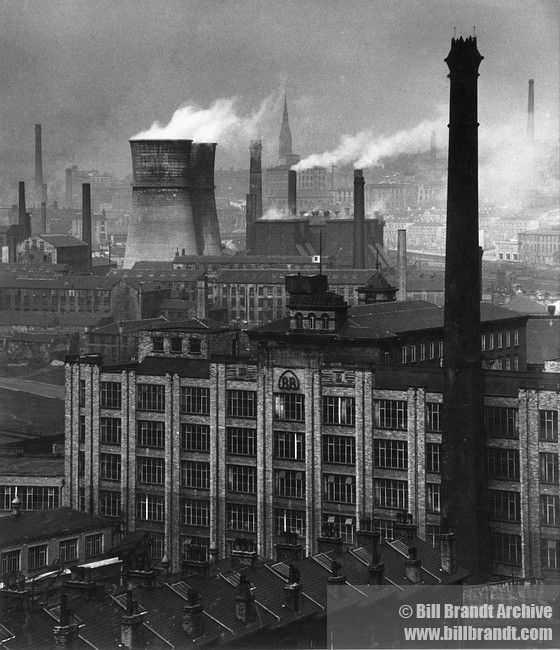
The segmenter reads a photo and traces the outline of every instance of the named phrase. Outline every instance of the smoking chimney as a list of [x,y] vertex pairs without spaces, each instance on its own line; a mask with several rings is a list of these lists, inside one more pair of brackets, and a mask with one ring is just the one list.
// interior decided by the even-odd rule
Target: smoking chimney
[[65,168],[65,202],[67,207],[71,208],[73,204],[73,187],[72,168]]
[[398,301],[406,301],[407,297],[407,261],[406,238],[406,230],[400,228],[398,232],[397,267],[398,287]]
[[89,183],[82,183],[82,239],[88,246],[89,265],[91,265],[92,243],[92,226],[91,203],[91,187]]
[[40,234],[46,234],[47,232],[47,213],[46,202],[42,202],[41,205],[41,215],[40,230]]
[[288,172],[288,209],[290,215],[296,216],[297,212],[297,175],[296,171],[290,169]]
[[42,129],[40,124],[35,124],[35,192],[36,204],[40,204],[43,199],[43,174],[42,151]]
[[446,434],[442,446],[443,465],[442,476],[442,491],[443,511],[456,534],[458,559],[475,577],[482,578],[488,574],[488,524],[485,508],[485,443],[483,429],[483,379],[480,344],[480,267],[478,237],[478,155],[477,82],[479,65],[483,58],[478,51],[476,37],[452,39],[450,52],[445,60],[449,67],[450,93],[445,289],[444,324],[444,418]]
[[168,261],[173,258],[174,250],[184,248],[186,255],[221,255],[221,245],[214,194],[214,173],[215,143],[194,143],[190,140],[130,140],[133,170],[133,213],[129,223],[124,268],[131,268],[136,261],[148,260],[157,261]]
[[528,86],[528,114],[527,131],[527,135],[530,141],[534,143],[534,79],[529,79]]
[[261,140],[250,141],[249,151],[250,155],[249,188],[249,192],[246,197],[246,250],[253,253],[254,247],[254,234],[252,224],[258,219],[262,218],[262,144]]
[[362,170],[354,169],[354,211],[353,234],[353,268],[361,269],[365,269],[365,212],[364,189],[365,183]]
[[24,240],[31,235],[31,220],[29,215],[26,210],[25,183],[20,180],[18,187],[18,220],[21,231],[21,234]]

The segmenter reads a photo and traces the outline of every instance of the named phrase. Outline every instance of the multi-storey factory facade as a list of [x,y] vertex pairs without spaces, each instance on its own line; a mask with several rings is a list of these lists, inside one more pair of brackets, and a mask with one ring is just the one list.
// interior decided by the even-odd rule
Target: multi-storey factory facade
[[[231,331],[213,331],[209,334],[180,332],[179,326],[159,328],[141,335],[139,363],[125,366],[103,367],[98,356],[75,357],[66,364],[66,474],[68,505],[105,516],[122,516],[129,530],[151,532],[154,558],[167,554],[174,571],[184,562],[226,556],[233,550],[251,550],[272,558],[283,531],[296,531],[308,553],[317,551],[318,536],[331,524],[348,544],[355,541],[356,532],[373,521],[388,538],[400,510],[411,512],[421,537],[437,544],[441,525],[441,445],[446,432],[442,419],[444,376],[440,367],[406,368],[376,364],[371,348],[339,336],[344,323],[344,299],[327,291],[312,291],[292,286],[290,319],[253,330],[256,355],[249,361],[233,357],[235,338]],[[488,372],[484,376],[484,412],[487,474],[485,497],[489,509],[492,570],[497,575],[549,577],[560,575],[559,460],[558,426],[560,374]],[[319,310],[310,329],[309,310],[300,318],[307,302]],[[302,276],[293,276],[296,284],[301,286]]]

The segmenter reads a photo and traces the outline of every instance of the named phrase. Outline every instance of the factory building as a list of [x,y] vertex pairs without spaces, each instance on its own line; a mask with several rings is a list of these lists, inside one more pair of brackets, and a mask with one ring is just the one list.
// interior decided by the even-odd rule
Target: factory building
[[518,235],[519,259],[520,263],[539,265],[560,265],[560,229],[543,229],[534,231],[520,232]]

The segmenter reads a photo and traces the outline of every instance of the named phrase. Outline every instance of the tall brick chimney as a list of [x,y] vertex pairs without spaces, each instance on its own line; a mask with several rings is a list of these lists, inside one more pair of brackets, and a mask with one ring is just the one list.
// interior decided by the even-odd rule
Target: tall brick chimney
[[365,269],[365,211],[364,188],[365,183],[362,170],[354,169],[354,211],[353,234],[353,268],[361,269]]
[[250,142],[249,152],[250,156],[249,185],[249,192],[246,197],[247,201],[246,206],[246,248],[248,252],[253,252],[254,248],[254,234],[252,224],[258,219],[262,217],[262,140],[255,140]]
[[42,149],[42,129],[41,124],[35,124],[35,196],[36,204],[40,204],[43,199],[43,172]]
[[41,211],[40,230],[40,234],[46,234],[47,232],[47,211],[46,202],[42,202],[41,205]]
[[528,86],[528,112],[527,131],[527,135],[530,141],[534,143],[534,79],[529,79]]
[[288,206],[289,214],[296,217],[297,211],[297,175],[296,171],[290,169],[288,172]]
[[71,208],[73,205],[73,183],[72,168],[65,168],[65,199],[66,207]]
[[398,301],[406,301],[407,297],[407,259],[406,236],[406,230],[402,229],[398,229],[397,256],[397,268],[398,290]]
[[25,182],[20,181],[18,185],[18,221],[22,235],[24,239],[30,236],[31,232],[31,222],[30,215],[27,213],[26,208]]
[[91,185],[88,183],[82,183],[82,240],[89,246],[89,265],[91,265],[92,243],[92,225],[91,202]]
[[450,52],[445,60],[450,70],[450,101],[444,322],[444,418],[442,486],[443,513],[456,535],[457,561],[472,573],[474,580],[487,577],[489,569],[489,532],[486,511],[485,443],[483,428],[483,378],[480,342],[480,264],[478,238],[478,151],[477,82],[479,65],[483,58],[478,51],[476,37],[452,39]]

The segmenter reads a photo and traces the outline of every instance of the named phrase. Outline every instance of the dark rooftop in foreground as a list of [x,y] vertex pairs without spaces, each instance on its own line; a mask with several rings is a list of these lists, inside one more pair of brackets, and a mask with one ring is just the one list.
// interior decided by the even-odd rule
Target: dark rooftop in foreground
[[43,456],[26,456],[22,457],[6,456],[0,456],[0,476],[4,477],[9,476],[28,476],[51,477],[64,477],[64,458]]

